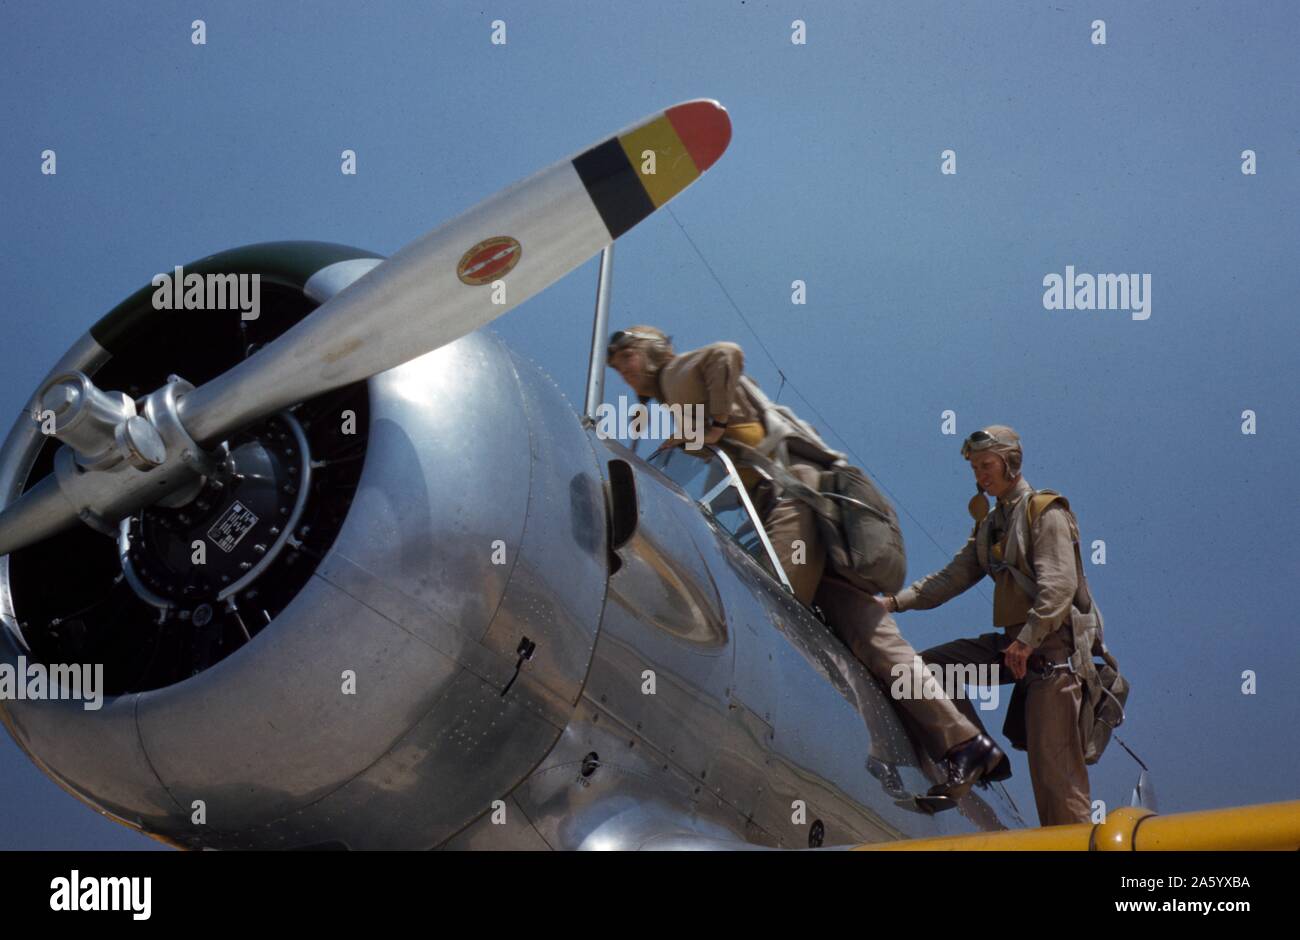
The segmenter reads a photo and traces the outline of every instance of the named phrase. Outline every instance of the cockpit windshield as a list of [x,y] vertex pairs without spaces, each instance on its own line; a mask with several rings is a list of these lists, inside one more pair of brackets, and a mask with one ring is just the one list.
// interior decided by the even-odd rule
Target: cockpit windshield
[[656,452],[649,461],[692,497],[706,514],[724,530],[769,574],[789,590],[790,584],[772,548],[747,492],[731,459],[726,453],[707,445],[698,450],[688,451],[680,447],[669,448]]

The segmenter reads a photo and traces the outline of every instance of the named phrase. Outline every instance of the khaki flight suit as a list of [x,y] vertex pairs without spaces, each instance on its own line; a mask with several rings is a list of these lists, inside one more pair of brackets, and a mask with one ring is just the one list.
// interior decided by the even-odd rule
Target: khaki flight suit
[[658,375],[660,393],[657,397],[666,404],[704,405],[706,417],[735,423],[760,422],[760,417],[746,396],[737,394],[737,385],[743,370],[743,352],[737,344],[726,342],[719,342],[688,352],[676,355],[662,366]]
[[[993,623],[1005,630],[939,645],[921,653],[925,661],[941,665],[998,665],[1002,684],[1014,682],[1001,654],[1015,638],[1052,663],[1064,662],[1074,651],[1070,614],[1078,586],[1074,545],[1077,535],[1067,509],[1053,503],[1036,519],[1030,530],[1030,547],[1016,562],[1039,590],[1033,603],[1007,570],[995,575]],[[1082,688],[1079,678],[1061,669],[1045,680],[1031,670],[1019,683],[1024,695],[1025,741],[1040,824],[1046,826],[1090,821],[1089,783],[1079,728]],[[1010,527],[1016,508],[1034,492],[1022,476],[1011,490],[998,499],[997,504],[948,565],[940,571],[918,580],[895,597],[899,611],[934,608],[976,584],[987,574],[979,559],[978,539],[984,528],[1005,533],[1000,541],[991,540],[993,558],[1000,561],[1011,536]],[[957,702],[964,713],[983,727],[968,698]]]
[[[936,760],[954,746],[975,737],[981,730],[958,710],[926,672],[916,651],[902,636],[893,617],[865,593],[826,570],[826,556],[814,512],[808,504],[791,496],[776,499],[763,517],[764,528],[800,603],[816,603],[824,612],[834,631],[871,673],[888,688],[897,680],[892,671],[898,663],[912,673],[911,689],[919,690],[924,686],[928,694],[899,699],[898,703],[925,732],[929,751]],[[743,370],[743,353],[737,344],[721,342],[673,357],[659,372],[659,399],[666,404],[705,404],[708,417],[729,420],[725,435],[754,447],[763,438],[761,417],[746,395],[737,392],[737,382]],[[820,489],[821,466],[794,456],[786,465],[791,474],[814,489]],[[751,468],[741,468],[742,481],[750,488],[757,475]]]

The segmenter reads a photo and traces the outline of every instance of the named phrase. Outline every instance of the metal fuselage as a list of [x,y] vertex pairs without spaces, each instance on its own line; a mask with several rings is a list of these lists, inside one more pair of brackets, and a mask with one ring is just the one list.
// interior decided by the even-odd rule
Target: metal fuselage
[[[480,331],[370,380],[369,438],[360,485],[340,534],[301,592],[251,643],[196,676],[163,688],[111,697],[98,712],[62,701],[0,701],[0,715],[20,745],[54,779],[103,812],[181,846],[231,848],[638,848],[838,845],[1000,828],[1016,820],[1000,786],[966,797],[959,812],[930,816],[900,806],[866,770],[868,756],[896,765],[908,790],[923,791],[930,781],[886,694],[832,633],[773,579],[676,484],[616,442],[598,438],[538,367]],[[635,477],[636,527],[616,552],[609,547],[610,461],[624,461]],[[37,443],[17,428],[6,444],[0,474],[5,502],[16,496]],[[83,341],[63,362],[90,371],[102,351]],[[0,566],[0,612],[15,620],[7,558]],[[4,630],[0,658],[13,664],[21,650]]]

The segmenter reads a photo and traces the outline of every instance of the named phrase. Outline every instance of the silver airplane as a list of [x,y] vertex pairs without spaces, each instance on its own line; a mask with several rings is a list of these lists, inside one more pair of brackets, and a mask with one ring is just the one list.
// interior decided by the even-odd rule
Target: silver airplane
[[[598,430],[613,241],[697,179],[727,148],[731,122],[716,101],[693,101],[668,109],[496,195],[388,258],[335,244],[280,241],[226,251],[184,266],[176,279],[197,294],[258,274],[260,312],[172,310],[158,278],[103,317],[53,368],[0,449],[0,665],[40,664],[68,688],[81,666],[103,665],[102,708],[73,698],[8,697],[0,703],[4,725],[41,771],[101,813],[178,848],[623,849],[810,848],[989,832],[1025,825],[1001,783],[974,788],[952,813],[932,813],[914,796],[942,777],[882,688],[812,611],[796,601],[727,454],[664,452],[647,461]],[[585,407],[579,415],[543,371],[481,327],[603,250]]]

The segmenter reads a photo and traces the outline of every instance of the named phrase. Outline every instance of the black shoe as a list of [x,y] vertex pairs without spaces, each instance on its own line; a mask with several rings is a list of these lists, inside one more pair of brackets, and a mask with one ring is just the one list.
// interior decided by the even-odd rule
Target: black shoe
[[928,792],[930,796],[946,796],[955,801],[967,793],[973,784],[983,776],[994,770],[1006,757],[987,735],[981,734],[969,740],[953,747],[945,756],[947,775],[945,782],[932,787]]
[[987,771],[978,782],[980,786],[986,786],[992,782],[999,782],[1009,779],[1012,775],[1012,769],[1008,756],[1003,752],[1000,760],[994,769]]

